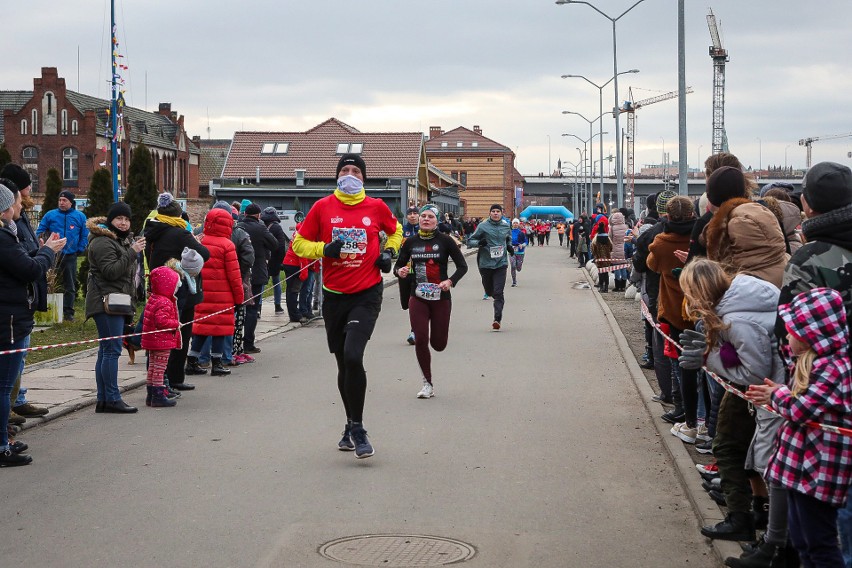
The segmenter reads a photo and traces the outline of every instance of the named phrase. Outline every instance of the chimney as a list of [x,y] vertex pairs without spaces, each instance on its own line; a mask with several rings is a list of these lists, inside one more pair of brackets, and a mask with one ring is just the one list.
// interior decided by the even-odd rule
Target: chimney
[[429,134],[430,138],[431,140],[440,136],[444,133],[440,126],[430,126]]
[[159,106],[158,114],[168,117],[172,116],[171,115],[171,103],[166,102],[164,103],[160,103]]
[[481,135],[482,135],[482,131],[480,126],[478,125],[474,125],[473,128],[473,130],[476,134]]

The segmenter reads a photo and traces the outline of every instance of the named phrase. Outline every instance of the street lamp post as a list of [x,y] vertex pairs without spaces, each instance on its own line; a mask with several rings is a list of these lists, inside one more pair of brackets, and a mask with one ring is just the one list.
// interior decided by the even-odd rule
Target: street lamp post
[[703,145],[699,145],[698,147],[696,168],[700,170],[701,166],[701,159],[700,161],[701,151]]
[[[599,135],[608,134],[608,132],[592,134],[588,140],[584,140],[580,137],[574,134],[568,133],[563,133],[562,136],[573,137],[583,143],[584,147],[581,155],[588,155],[586,150],[588,144],[590,144],[594,137]],[[589,211],[594,210],[594,205],[592,201],[592,187],[591,168],[592,166],[591,161],[591,157],[589,157],[589,165],[590,171],[588,179],[588,194],[587,196],[590,204]],[[585,157],[583,157],[583,163],[585,168]],[[577,148],[579,153],[581,151]],[[591,125],[590,127],[590,133],[591,131]]]
[[[566,74],[561,76],[563,78],[581,78],[599,90],[599,118],[603,116],[602,103],[602,89],[616,78],[615,76],[611,78],[601,85],[596,84],[583,75]],[[599,155],[602,160],[603,158],[603,138],[601,134],[599,141]],[[603,174],[603,170],[601,167],[600,178],[600,191],[602,195],[604,190]],[[639,73],[639,69],[632,69],[617,74],[619,75],[637,73]],[[602,120],[599,124],[599,133],[602,132]],[[563,113],[567,113],[564,110]]]
[[759,145],[759,164],[758,171],[762,171],[762,143],[761,139],[758,137],[755,139],[758,141]]
[[619,208],[624,206],[624,184],[622,166],[622,161],[620,144],[620,123],[619,118],[620,114],[619,107],[618,91],[617,46],[616,22],[645,0],[638,0],[631,6],[617,17],[613,18],[599,9],[591,3],[584,0],[556,0],[556,5],[573,4],[585,4],[612,22],[613,51],[613,69],[614,103],[613,111],[615,118],[616,154],[617,199]]
[[785,174],[786,176],[787,164],[787,151],[790,146],[788,145],[786,146],[785,147],[785,167],[784,165],[785,170]]

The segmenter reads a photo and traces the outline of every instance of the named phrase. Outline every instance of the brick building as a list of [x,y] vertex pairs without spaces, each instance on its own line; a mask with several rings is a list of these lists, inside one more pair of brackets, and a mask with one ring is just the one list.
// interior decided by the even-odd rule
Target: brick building
[[[56,67],[43,67],[40,77],[33,79],[33,91],[0,91],[0,142],[4,143],[14,161],[28,170],[33,180],[33,190],[36,195],[44,192],[43,182],[49,169],[54,168],[60,172],[64,187],[83,197],[88,191],[92,176],[99,167],[109,167],[111,160],[106,132],[109,118],[110,101],[67,90],[65,79],[59,76]],[[141,142],[146,145],[152,156],[159,191],[169,191],[179,198],[195,199],[199,197],[199,149],[184,130],[184,117],[172,111],[170,103],[160,103],[158,112],[154,113],[131,107],[124,107],[123,122],[125,135],[120,147],[121,187],[125,186],[132,153]]]
[[450,174],[452,178],[459,180],[460,197],[465,203],[464,215],[472,217],[484,217],[488,216],[490,206],[495,203],[502,204],[508,216],[514,215],[516,172],[514,165],[515,155],[511,149],[484,136],[479,126],[474,126],[472,131],[461,126],[445,133],[439,126],[431,126],[426,150],[430,165]]

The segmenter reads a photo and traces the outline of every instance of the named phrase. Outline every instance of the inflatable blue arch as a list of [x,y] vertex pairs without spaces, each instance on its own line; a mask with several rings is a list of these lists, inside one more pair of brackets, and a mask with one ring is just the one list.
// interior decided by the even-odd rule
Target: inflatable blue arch
[[564,217],[566,220],[573,219],[574,215],[564,206],[529,206],[518,216],[527,219],[531,218],[532,216],[555,215]]

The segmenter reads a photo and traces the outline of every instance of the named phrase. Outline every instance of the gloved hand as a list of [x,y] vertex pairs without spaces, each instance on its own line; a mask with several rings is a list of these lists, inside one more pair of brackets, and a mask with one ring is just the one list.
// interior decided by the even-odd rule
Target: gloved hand
[[680,334],[679,339],[680,344],[685,348],[697,348],[706,349],[706,341],[705,336],[702,332],[694,330],[686,330]]
[[344,243],[340,240],[335,240],[330,243],[326,244],[323,249],[323,256],[330,258],[340,258],[341,251]]
[[389,273],[391,271],[392,263],[392,249],[388,248],[381,252],[378,258],[375,263],[376,266],[380,268],[381,272],[385,273]]
[[731,343],[726,341],[720,346],[720,358],[724,368],[728,369],[740,366],[741,362],[735,348]]
[[484,238],[480,239],[479,244],[478,243],[479,248],[484,248],[488,246],[488,244],[487,239],[483,237]]
[[510,256],[514,256],[515,255],[515,251],[512,245],[507,245],[507,251]]
[[704,363],[704,348],[685,348],[678,359],[678,363],[682,369],[693,370],[701,369]]

